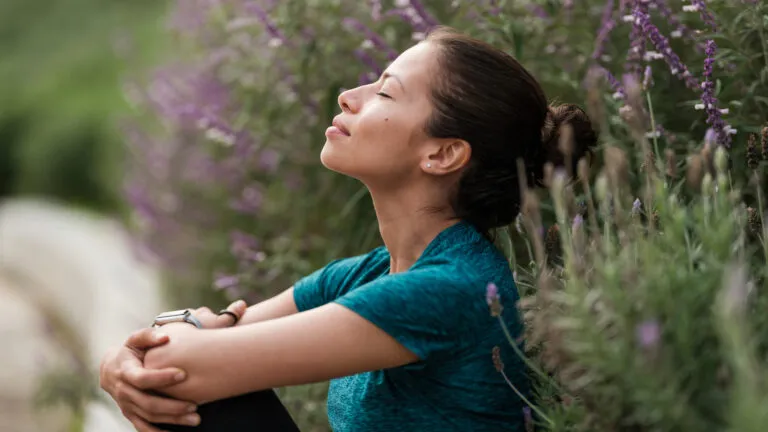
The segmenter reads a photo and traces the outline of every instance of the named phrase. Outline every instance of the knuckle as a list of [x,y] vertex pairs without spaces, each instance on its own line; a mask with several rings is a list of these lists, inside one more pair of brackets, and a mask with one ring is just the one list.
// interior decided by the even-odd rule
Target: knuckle
[[145,329],[138,329],[140,330],[133,331],[130,335],[127,340],[129,341],[141,338],[145,331]]

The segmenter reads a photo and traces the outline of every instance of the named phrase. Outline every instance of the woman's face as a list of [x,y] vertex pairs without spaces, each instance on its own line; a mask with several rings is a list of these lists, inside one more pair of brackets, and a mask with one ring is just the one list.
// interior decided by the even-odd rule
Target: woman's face
[[321,153],[321,161],[327,168],[358,179],[370,187],[375,186],[395,187],[407,183],[421,173],[428,161],[436,140],[428,138],[424,130],[425,123],[432,111],[430,100],[430,75],[436,63],[436,46],[427,42],[417,44],[401,54],[387,69],[376,82],[343,92],[337,99],[342,111],[335,119],[326,132],[327,140]]

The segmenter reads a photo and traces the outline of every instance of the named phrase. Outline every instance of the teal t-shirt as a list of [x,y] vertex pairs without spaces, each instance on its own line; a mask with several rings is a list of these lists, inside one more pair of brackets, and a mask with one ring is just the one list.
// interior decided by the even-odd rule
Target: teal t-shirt
[[460,222],[443,231],[431,242],[413,266],[405,272],[390,274],[390,255],[384,246],[364,255],[335,261],[294,284],[294,299],[301,312],[333,301],[357,313],[386,332],[419,357],[416,363],[384,370],[378,370],[332,380],[328,396],[328,414],[331,427],[336,432],[460,431],[464,432],[523,431],[523,402],[496,371],[492,359],[492,348],[499,345],[507,374],[520,391],[527,393],[529,388],[521,361],[507,341],[497,319],[491,316],[486,298],[486,288],[489,281],[496,284],[504,307],[502,316],[515,338],[521,334],[522,327],[515,305],[518,295],[508,263],[496,247],[466,222]]

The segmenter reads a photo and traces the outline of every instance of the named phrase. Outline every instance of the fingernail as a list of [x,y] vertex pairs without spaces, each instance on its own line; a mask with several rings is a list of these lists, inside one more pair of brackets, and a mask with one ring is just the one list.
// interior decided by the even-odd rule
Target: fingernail
[[236,302],[236,306],[245,306],[246,304],[247,303],[243,300],[239,300]]
[[167,337],[167,334],[163,333],[155,333],[154,335],[154,339],[157,340],[163,339],[163,338]]
[[182,381],[184,380],[186,375],[184,371],[179,371],[175,376],[174,378],[178,381]]
[[185,424],[192,426],[197,426],[200,422],[200,416],[196,414],[191,414],[186,416],[185,416],[183,420]]
[[197,406],[195,405],[189,405],[187,409],[188,412],[192,413],[196,412],[197,408]]

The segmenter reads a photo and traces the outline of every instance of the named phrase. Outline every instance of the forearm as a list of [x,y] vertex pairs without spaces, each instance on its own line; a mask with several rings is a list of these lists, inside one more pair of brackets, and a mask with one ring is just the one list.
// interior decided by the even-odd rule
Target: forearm
[[270,388],[317,382],[367,371],[396,367],[416,361],[418,357],[376,326],[351,310],[336,304],[330,304],[301,313],[244,326],[216,329],[197,329],[189,324],[173,323],[162,327],[171,340],[168,344],[149,350],[144,360],[146,367],[152,369],[174,367],[186,371],[187,379],[177,385],[155,389],[172,397],[195,402],[199,404]]
[[[263,353],[259,348],[263,333],[254,326],[244,326],[237,328],[211,329],[197,329],[185,323],[173,323],[164,326],[163,331],[169,335],[170,342],[166,345],[149,350],[144,359],[144,366],[149,369],[160,369],[170,367],[176,367],[185,371],[187,377],[183,382],[167,387],[154,389],[167,396],[202,404],[217,400],[271,387],[270,374],[275,372],[265,369]],[[255,324],[258,328],[264,324]]]
[[298,313],[298,310],[293,297],[293,286],[283,292],[267,300],[261,302],[248,308],[240,320],[237,325],[245,325],[274,319]]

